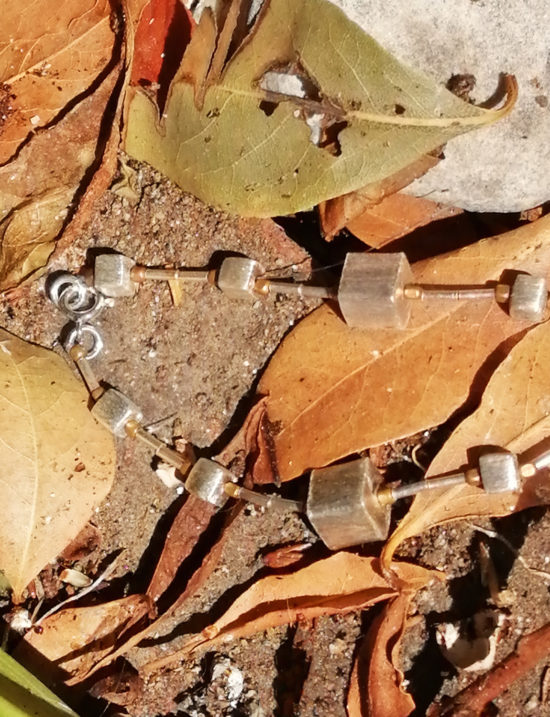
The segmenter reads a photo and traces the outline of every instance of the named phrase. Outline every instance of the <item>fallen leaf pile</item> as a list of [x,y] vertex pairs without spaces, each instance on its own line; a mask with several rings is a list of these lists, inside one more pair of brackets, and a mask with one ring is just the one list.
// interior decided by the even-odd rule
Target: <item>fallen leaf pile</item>
[[[54,13],[49,3],[41,0],[5,8],[0,38],[0,286],[8,309],[49,266],[58,270],[116,174],[119,148],[125,149],[118,192],[134,171],[132,160],[145,161],[206,204],[243,216],[271,217],[319,207],[321,247],[345,228],[375,252],[386,246],[399,250],[399,241],[421,226],[435,239],[429,257],[412,265],[415,283],[492,285],[516,272],[550,276],[550,215],[497,235],[442,254],[433,223],[462,212],[400,191],[442,159],[442,147],[456,136],[504,117],[512,108],[518,91],[513,77],[506,78],[506,99],[499,109],[477,108],[394,58],[327,0],[266,0],[254,17],[246,0],[193,14],[178,0],[66,0]],[[96,694],[138,716],[151,685],[162,685],[154,709],[176,713],[181,664],[203,665],[204,656],[293,625],[314,633],[322,620],[358,616],[361,640],[348,656],[350,674],[344,701],[349,717],[406,717],[417,707],[405,679],[401,651],[419,613],[418,599],[449,576],[394,555],[405,541],[451,521],[501,516],[550,503],[547,468],[525,478],[519,493],[490,494],[467,484],[417,494],[386,542],[330,553],[304,521],[293,543],[280,539],[242,548],[254,554],[233,584],[215,593],[240,556],[237,527],[262,511],[231,502],[221,511],[191,495],[174,509],[171,525],[161,520],[143,562],[153,560],[144,585],[113,580],[95,564],[89,592],[68,586],[66,605],[47,579],[74,562],[68,547],[84,527],[100,541],[100,531],[87,523],[116,481],[114,439],[91,417],[88,393],[58,354],[0,329],[0,437],[1,481],[0,568],[11,589],[10,627],[25,634],[14,654],[38,672],[48,663],[66,687],[93,687]],[[407,329],[363,331],[347,327],[333,302],[324,302],[286,335],[260,377],[255,396],[244,397],[249,416],[215,460],[243,477],[245,488],[305,492],[306,472],[376,450],[452,421],[454,429],[427,470],[426,479],[471,466],[484,448],[498,446],[528,459],[547,448],[550,435],[550,324],[514,321],[497,301],[428,301],[416,302]],[[488,704],[547,654],[548,625],[521,639],[514,654],[453,698],[450,714],[481,714]],[[128,189],[124,201],[139,204],[144,197]],[[444,704],[435,701],[427,714],[446,714]],[[45,301],[41,284],[31,301]]]

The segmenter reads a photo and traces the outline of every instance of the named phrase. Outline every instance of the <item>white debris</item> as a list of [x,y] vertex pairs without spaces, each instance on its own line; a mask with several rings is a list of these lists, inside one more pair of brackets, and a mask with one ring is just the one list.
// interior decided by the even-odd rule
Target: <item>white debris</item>
[[225,691],[226,698],[232,708],[236,707],[244,687],[244,678],[242,672],[237,668],[231,665],[231,661],[227,658],[222,658],[214,666],[212,673],[212,682],[221,679],[225,681]]
[[13,615],[10,621],[10,625],[13,630],[21,634],[32,627],[32,622],[30,616],[29,611],[23,608],[14,611]]
[[69,569],[65,569],[61,572],[59,577],[62,582],[72,585],[74,587],[79,588],[88,587],[92,582],[91,578],[80,571],[73,569],[67,568]]
[[485,610],[475,614],[471,620],[454,623],[441,623],[436,628],[436,639],[443,656],[456,667],[465,671],[485,672],[491,668],[494,663],[497,642],[504,620],[504,614],[490,610]]
[[175,472],[175,468],[165,463],[161,462],[157,467],[155,471],[157,476],[167,488],[174,488],[179,489],[182,485],[181,481],[176,477]]

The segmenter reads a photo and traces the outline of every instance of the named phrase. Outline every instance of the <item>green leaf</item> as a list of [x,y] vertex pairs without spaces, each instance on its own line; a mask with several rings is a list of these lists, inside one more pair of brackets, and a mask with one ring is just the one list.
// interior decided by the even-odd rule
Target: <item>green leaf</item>
[[[219,59],[230,43],[222,30],[216,52],[212,16],[204,12],[174,82],[161,120],[155,103],[142,91],[137,89],[128,109],[126,151],[136,158],[148,162],[203,201],[242,215],[268,216],[295,212],[388,177],[461,133],[493,121],[510,110],[514,97],[501,110],[490,111],[467,104],[424,75],[403,66],[327,0],[271,0],[262,10],[254,28],[223,69]],[[310,89],[305,99],[265,90],[265,72],[284,70],[305,79]],[[323,114],[327,146],[314,145],[306,118],[314,114]]]
[[65,716],[78,717],[76,713],[66,705],[52,692],[47,688],[34,676],[4,651],[0,650],[0,716],[5,717],[61,717]]

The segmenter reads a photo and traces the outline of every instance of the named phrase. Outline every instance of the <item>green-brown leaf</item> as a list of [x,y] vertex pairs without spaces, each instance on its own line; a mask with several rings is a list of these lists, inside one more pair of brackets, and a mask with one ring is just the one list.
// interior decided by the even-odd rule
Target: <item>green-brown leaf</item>
[[[214,52],[211,14],[204,13],[175,80],[161,122],[155,105],[144,92],[138,90],[129,107],[126,141],[127,153],[154,166],[184,188],[208,203],[244,215],[266,216],[291,213],[386,178],[460,133],[495,120],[508,110],[488,111],[465,103],[441,86],[416,71],[404,67],[327,0],[270,0],[262,11],[254,29],[222,71],[207,73]],[[264,73],[283,68],[305,78],[317,88],[304,99],[261,89]],[[325,148],[313,144],[305,117],[315,113],[322,114],[332,129]]]

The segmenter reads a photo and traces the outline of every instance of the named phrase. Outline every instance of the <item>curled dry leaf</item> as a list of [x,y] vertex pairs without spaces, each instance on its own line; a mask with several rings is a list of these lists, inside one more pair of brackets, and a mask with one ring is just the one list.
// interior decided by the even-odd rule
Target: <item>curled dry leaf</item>
[[402,687],[403,673],[398,667],[398,656],[402,637],[405,631],[408,610],[412,595],[410,592],[404,592],[388,603],[380,614],[373,622],[360,648],[352,671],[347,701],[348,717],[405,717],[413,711],[415,706],[413,699]]
[[23,6],[18,3],[4,3],[0,36],[0,107],[2,118],[2,127],[0,135],[0,164],[7,162],[25,139],[31,136],[38,129],[52,124],[70,102],[90,89],[111,60],[115,42],[115,35],[110,25],[111,3],[107,0],[66,0],[53,10],[50,0],[36,0]]
[[0,526],[0,565],[14,590],[14,598],[18,599],[28,582],[72,540],[87,522],[94,506],[98,505],[110,490],[114,474],[115,456],[112,436],[92,418],[87,406],[89,396],[81,383],[77,381],[64,361],[51,351],[29,344],[0,329],[0,433],[2,437],[0,456],[3,472],[0,488],[0,499],[3,506],[3,516]]
[[132,595],[125,598],[92,606],[67,608],[50,616],[43,621],[39,632],[32,631],[28,632],[18,654],[32,656],[29,646],[51,662],[55,663],[63,672],[65,677],[78,670],[86,671],[105,654],[111,651],[115,636],[126,624],[146,614],[148,609],[148,599],[142,595]]
[[15,160],[0,168],[0,290],[12,287],[45,265],[54,248],[56,239],[64,227],[76,196],[79,192],[85,176],[97,159],[98,129],[117,80],[119,68],[113,70],[94,93],[82,101],[54,126],[37,134],[21,151]]
[[[499,446],[521,454],[550,437],[550,368],[547,357],[550,347],[550,324],[546,322],[534,328],[516,345],[491,378],[483,395],[479,408],[459,425],[429,467],[427,477],[452,471],[472,461],[481,446]],[[482,516],[502,516],[531,506],[549,503],[548,473],[546,469],[523,481],[521,493],[486,494],[482,489],[465,485],[417,494],[408,512],[385,546],[382,554],[384,563],[388,564],[396,548],[404,539],[416,535],[429,528],[452,520]],[[547,272],[541,265],[539,271]]]
[[410,165],[390,176],[376,183],[368,185],[350,193],[322,202],[319,206],[319,212],[322,230],[325,237],[329,241],[343,228],[370,208],[382,202],[386,197],[390,197],[424,174],[437,163],[438,159],[431,155],[423,155]]
[[[156,602],[172,582],[181,564],[190,554],[217,511],[215,507],[191,495],[181,507],[168,533],[159,561],[147,590],[147,595]],[[260,399],[249,413],[245,422],[233,439],[215,459],[220,463],[231,468],[236,461],[235,468],[239,474],[244,472],[244,458],[252,458],[256,464],[258,452],[258,436],[262,419],[265,414],[265,401]]]
[[153,601],[157,601],[171,583],[183,561],[189,556],[209,524],[216,511],[216,507],[203,501],[195,496],[190,495],[179,511],[167,535],[164,547],[153,576],[147,590],[147,594]]
[[[204,12],[172,85],[162,118],[146,93],[138,90],[129,107],[125,145],[127,153],[151,164],[204,201],[242,215],[263,216],[286,214],[306,209],[323,200],[352,191],[391,175],[459,134],[496,120],[511,108],[515,89],[503,110],[491,111],[471,106],[426,77],[401,65],[328,0],[271,0],[265,3],[250,33],[227,62],[235,16],[231,11],[217,42],[213,15]],[[286,72],[298,77],[304,89],[300,97],[284,93],[272,76]],[[322,115],[322,139],[318,145],[311,141],[311,130],[306,121],[314,115]]]
[[[322,615],[341,614],[366,607],[394,596],[396,592],[395,588],[387,582],[380,570],[378,558],[358,556],[352,553],[339,552],[290,574],[269,576],[259,580],[235,600],[227,612],[212,625],[204,629],[201,634],[190,640],[182,650],[148,664],[146,669],[153,671],[181,658],[198,647],[210,649],[215,645],[299,620],[310,620]],[[397,563],[396,571],[403,585],[414,592],[430,580],[435,572],[407,563]]]
[[[493,300],[473,302],[416,302],[407,330],[364,331],[348,328],[330,306],[323,306],[301,322],[283,342],[270,363],[259,385],[259,392],[266,395],[269,419],[278,429],[274,439],[279,474],[283,480],[294,478],[310,468],[323,466],[360,450],[411,434],[442,422],[469,397],[474,379],[477,387],[484,385],[488,373],[500,360],[512,341],[518,340],[528,324],[512,320]],[[515,269],[543,275],[550,273],[550,216],[535,223],[448,254],[415,264],[413,268],[416,280],[428,283],[482,283],[499,278],[505,270]]]
[[366,210],[351,221],[347,223],[347,227],[353,234],[371,247],[380,248],[420,227],[439,220],[460,214],[463,210],[434,202],[424,198],[420,198],[402,193],[396,193],[385,198],[378,204]]

